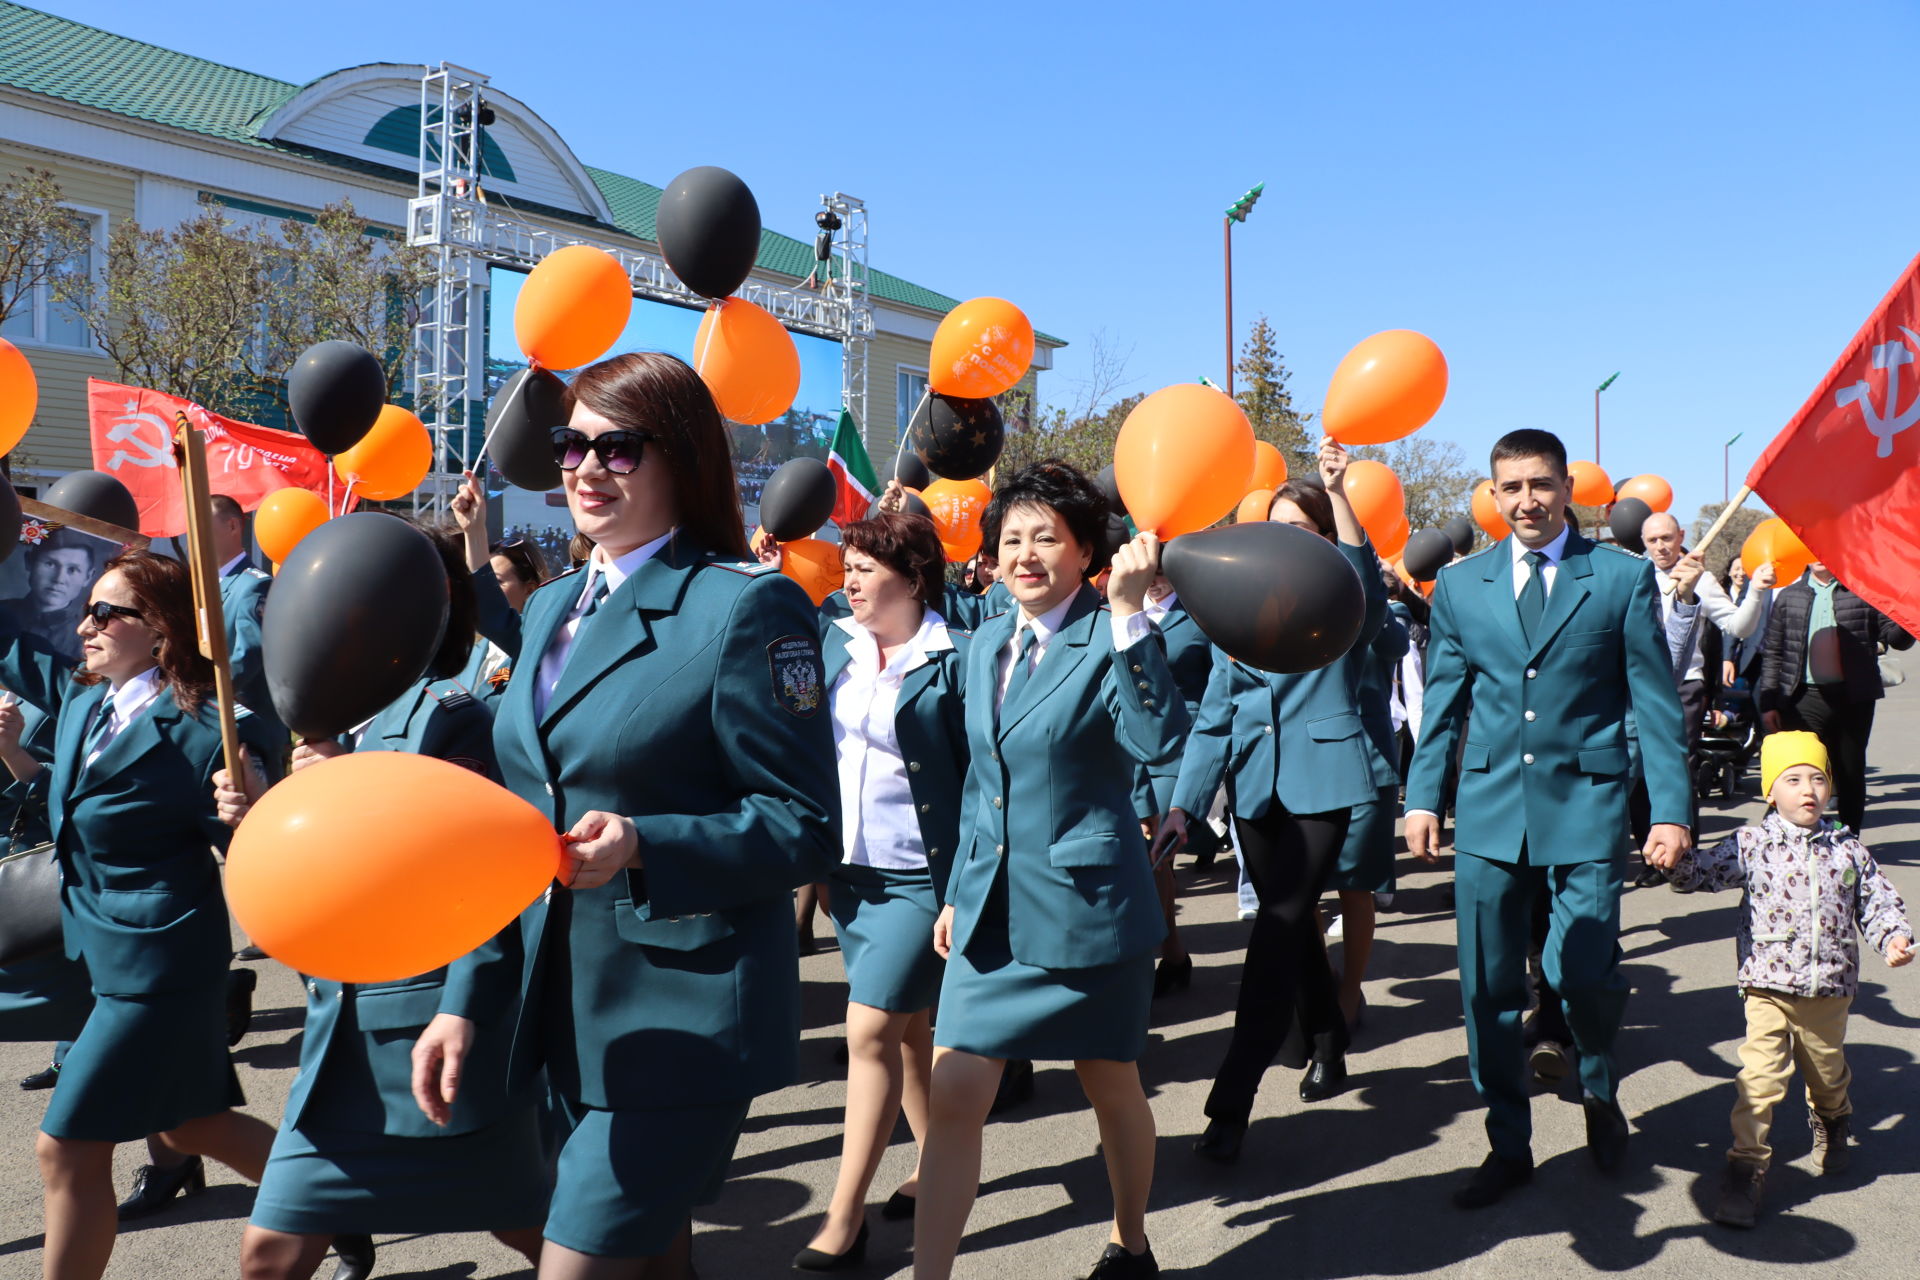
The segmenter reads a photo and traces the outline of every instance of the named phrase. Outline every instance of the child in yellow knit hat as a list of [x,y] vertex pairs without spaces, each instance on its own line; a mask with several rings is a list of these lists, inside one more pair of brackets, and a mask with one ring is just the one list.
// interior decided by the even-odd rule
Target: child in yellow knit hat
[[1746,1006],[1747,1036],[1741,1048],[1726,1181],[1711,1215],[1716,1222],[1739,1227],[1754,1226],[1772,1153],[1767,1142],[1774,1106],[1785,1097],[1797,1064],[1807,1089],[1815,1155],[1824,1176],[1844,1172],[1850,1158],[1850,1075],[1843,1052],[1847,1015],[1857,987],[1859,933],[1896,968],[1912,959],[1912,931],[1899,895],[1855,833],[1821,817],[1831,794],[1828,753],[1815,733],[1783,732],[1769,735],[1762,744],[1761,772],[1770,810],[1761,823],[1740,829],[1710,850],[1684,854],[1666,874],[1680,888],[1744,887],[1745,898],[1738,928],[1739,986]]

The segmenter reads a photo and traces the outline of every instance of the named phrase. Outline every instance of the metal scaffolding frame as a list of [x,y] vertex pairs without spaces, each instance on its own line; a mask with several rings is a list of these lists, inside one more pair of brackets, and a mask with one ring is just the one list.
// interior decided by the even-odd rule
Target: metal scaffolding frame
[[[483,194],[481,129],[491,115],[483,100],[487,76],[446,62],[426,70],[421,83],[421,125],[416,196],[408,203],[408,243],[433,249],[436,256],[435,282],[421,303],[413,334],[414,410],[435,437],[435,468],[415,498],[418,508],[442,510],[459,484],[461,469],[479,448],[477,404],[484,399],[486,270],[492,265],[528,270],[559,248],[584,243],[606,250],[623,265],[637,297],[700,308],[711,304],[677,280],[662,256],[596,236],[592,230],[547,227],[490,207]],[[737,294],[767,310],[788,329],[838,341],[843,347],[842,392],[865,436],[868,429],[868,346],[875,329],[869,289],[867,210],[860,199],[838,192],[821,198],[822,208],[838,217],[830,255],[811,279],[818,287],[792,287],[750,277]]]

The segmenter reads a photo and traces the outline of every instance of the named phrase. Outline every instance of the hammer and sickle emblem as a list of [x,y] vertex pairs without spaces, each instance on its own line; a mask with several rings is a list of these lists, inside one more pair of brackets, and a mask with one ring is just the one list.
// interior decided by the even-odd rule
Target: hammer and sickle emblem
[[[116,472],[125,462],[141,467],[173,466],[167,425],[157,414],[140,413],[117,420],[106,432],[107,442],[130,444],[136,452],[117,449],[108,464],[108,470]],[[158,443],[143,432],[146,426],[151,426],[158,438]]]
[[[1894,436],[1920,422],[1920,396],[1903,412],[1899,411],[1899,373],[1901,366],[1914,363],[1916,356],[1907,343],[1895,341],[1877,345],[1872,352],[1872,367],[1887,370],[1887,387],[1884,413],[1875,407],[1868,382],[1861,380],[1836,392],[1836,406],[1842,408],[1858,402],[1868,430],[1878,439],[1877,458],[1891,457]],[[1900,326],[1901,331],[1916,346],[1920,346],[1920,336],[1905,326]]]

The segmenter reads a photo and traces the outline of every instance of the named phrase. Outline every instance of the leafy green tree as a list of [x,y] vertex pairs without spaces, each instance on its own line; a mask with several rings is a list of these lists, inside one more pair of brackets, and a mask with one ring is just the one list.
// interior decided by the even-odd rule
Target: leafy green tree
[[90,227],[61,204],[61,189],[50,172],[28,167],[8,173],[0,184],[0,324],[32,303],[35,289],[45,287],[60,298],[71,291],[76,261],[81,260],[92,245]]
[[1472,491],[1481,478],[1468,466],[1465,456],[1458,444],[1421,432],[1386,445],[1357,447],[1351,451],[1354,456],[1382,461],[1396,473],[1402,483],[1408,520],[1412,531],[1443,526],[1452,516],[1469,514]]
[[1278,350],[1275,332],[1264,314],[1256,318],[1235,368],[1238,384],[1235,397],[1252,425],[1257,438],[1275,445],[1286,459],[1290,473],[1299,474],[1312,470],[1317,441],[1308,428],[1314,415],[1295,410],[1288,385],[1291,377]]
[[[1736,510],[1705,553],[1706,569],[1717,577],[1724,578],[1731,561],[1737,558],[1743,545],[1756,526],[1771,516],[1771,512],[1760,506],[1746,505]],[[1702,506],[1689,534],[1689,546],[1697,546],[1724,507],[1725,503],[1710,503]]]

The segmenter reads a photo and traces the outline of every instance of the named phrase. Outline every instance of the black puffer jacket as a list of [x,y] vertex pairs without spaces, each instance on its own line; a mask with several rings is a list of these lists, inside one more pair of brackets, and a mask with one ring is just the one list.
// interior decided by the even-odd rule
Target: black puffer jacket
[[[1853,702],[1876,700],[1884,695],[1877,662],[1877,645],[1903,650],[1914,646],[1915,638],[1842,584],[1835,586],[1834,607],[1837,634],[1833,648],[1816,654],[1821,666],[1838,665],[1838,684],[1844,685],[1843,699]],[[1756,695],[1760,711],[1776,710],[1791,701],[1806,683],[1809,618],[1815,593],[1805,578],[1780,590],[1775,599],[1765,639],[1761,679]]]

